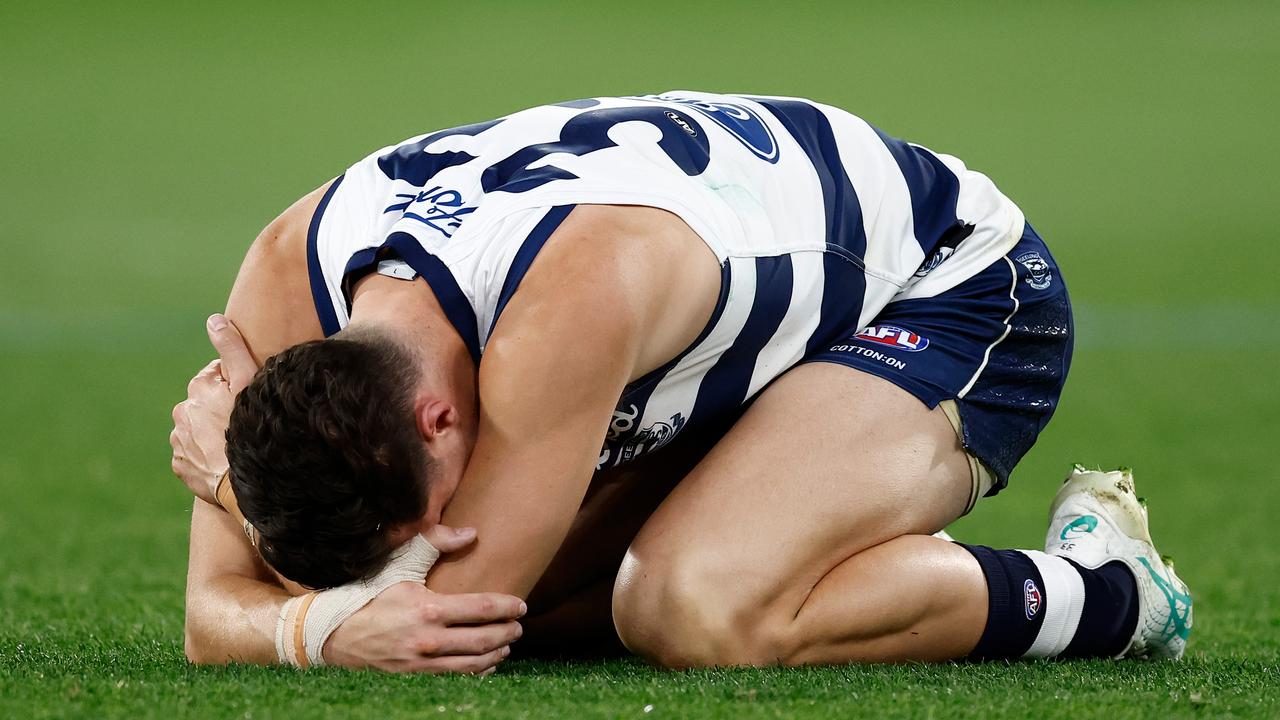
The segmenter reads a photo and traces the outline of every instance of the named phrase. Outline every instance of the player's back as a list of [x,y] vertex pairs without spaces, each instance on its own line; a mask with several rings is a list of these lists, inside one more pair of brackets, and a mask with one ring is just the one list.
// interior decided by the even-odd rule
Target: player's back
[[628,388],[618,406],[601,464],[615,464],[660,446],[686,426],[725,416],[806,355],[852,329],[864,327],[890,300],[914,293],[935,293],[957,284],[1007,251],[1022,230],[1022,215],[988,180],[956,160],[891,138],[848,112],[798,99],[673,92],[655,96],[589,99],[533,108],[495,120],[424,135],[380,151],[353,166],[329,193],[316,215],[309,240],[313,289],[327,334],[346,324],[349,282],[394,255],[428,281],[478,361],[497,318],[546,239],[578,204],[643,205],[664,209],[680,217],[713,251],[722,268],[721,299],[701,338],[667,365]]

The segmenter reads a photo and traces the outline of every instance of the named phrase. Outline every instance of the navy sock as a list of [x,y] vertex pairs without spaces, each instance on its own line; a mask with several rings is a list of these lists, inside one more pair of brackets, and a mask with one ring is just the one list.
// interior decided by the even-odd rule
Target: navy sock
[[988,547],[958,543],[973,555],[983,570],[988,586],[988,616],[982,636],[969,657],[974,660],[1014,659],[1023,656],[1034,642],[1044,620],[1044,581],[1034,562],[1025,554],[1015,550],[995,550]]
[[1123,562],[1113,561],[1095,569],[1087,569],[1068,559],[1033,551],[1003,550],[958,543],[973,555],[982,569],[988,585],[988,617],[980,640],[969,657],[975,660],[1013,659],[1026,656],[1075,658],[1116,656],[1126,648],[1136,627],[1138,612],[1137,585],[1132,573]]
[[1114,657],[1126,648],[1136,627],[1138,616],[1137,584],[1129,567],[1121,561],[1111,561],[1091,571],[1068,559],[1079,570],[1085,586],[1085,602],[1079,625],[1074,638],[1060,656],[1065,658]]

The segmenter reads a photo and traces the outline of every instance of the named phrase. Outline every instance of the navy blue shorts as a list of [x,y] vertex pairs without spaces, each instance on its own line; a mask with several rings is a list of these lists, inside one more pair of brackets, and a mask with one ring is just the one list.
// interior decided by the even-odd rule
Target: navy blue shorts
[[1074,332],[1068,293],[1057,265],[1042,240],[1028,223],[1019,242],[1011,252],[955,288],[933,297],[906,299],[889,303],[867,328],[804,360],[838,363],[881,377],[905,389],[932,409],[944,400],[955,399],[962,422],[962,445],[991,471],[996,481],[988,496],[1006,487],[1010,472],[1034,443],[1056,409],[1071,360]]

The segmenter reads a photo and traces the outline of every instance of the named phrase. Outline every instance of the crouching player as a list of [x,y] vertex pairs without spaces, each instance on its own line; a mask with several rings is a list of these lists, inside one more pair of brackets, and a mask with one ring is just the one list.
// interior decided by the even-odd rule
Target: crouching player
[[[239,503],[263,559],[283,576],[315,589],[374,579],[361,594],[343,596],[350,620],[299,621],[315,593],[294,601],[247,572],[254,554],[226,516],[207,506],[193,520],[187,633],[193,657],[378,664],[370,621],[386,560],[415,535],[440,523],[478,528],[479,542],[434,567],[426,586],[439,594],[493,590],[524,598],[538,585],[572,585],[555,604],[569,625],[608,616],[627,648],[668,667],[1044,657],[1181,656],[1190,626],[1190,596],[1153,547],[1128,474],[1074,472],[1055,501],[1045,549],[1022,551],[956,544],[931,535],[1001,488],[1055,410],[1072,355],[1072,321],[1062,272],[1015,204],[957,159],[894,139],[847,112],[800,99],[680,93],[564,102],[419,137],[376,152],[292,207],[259,238],[243,267],[227,310],[258,358],[273,355],[257,375],[230,327],[219,318],[211,330],[240,391],[229,413],[231,390],[211,372],[198,377],[175,416],[175,469],[199,495],[215,502],[225,421],[230,474],[222,495]],[[296,624],[293,655],[270,640]]]

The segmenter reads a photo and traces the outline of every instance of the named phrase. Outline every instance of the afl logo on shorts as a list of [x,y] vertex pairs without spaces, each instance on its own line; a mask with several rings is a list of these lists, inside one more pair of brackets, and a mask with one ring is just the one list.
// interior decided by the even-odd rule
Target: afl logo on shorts
[[874,325],[856,333],[855,338],[891,348],[912,352],[920,352],[929,346],[929,339],[902,328],[889,325]]
[[1032,620],[1039,611],[1041,607],[1043,598],[1041,593],[1035,582],[1031,579],[1027,579],[1024,584],[1025,606],[1025,613],[1028,620]]

